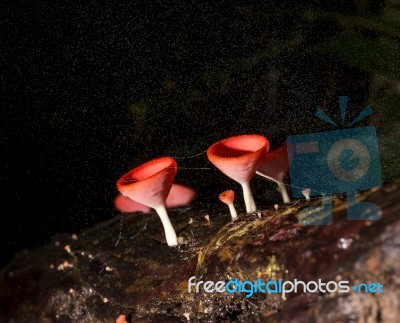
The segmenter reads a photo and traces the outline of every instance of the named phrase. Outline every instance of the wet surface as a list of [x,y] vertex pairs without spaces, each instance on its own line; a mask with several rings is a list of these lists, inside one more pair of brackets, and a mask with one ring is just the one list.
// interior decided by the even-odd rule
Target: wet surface
[[[359,200],[377,203],[383,211],[379,221],[350,221],[346,219],[346,196],[334,197],[332,225],[310,226],[301,225],[298,216],[300,210],[320,203],[322,199],[296,200],[287,205],[247,214],[241,213],[236,221],[232,222],[229,213],[209,212],[192,209],[169,211],[171,221],[183,243],[177,247],[168,247],[165,241],[162,225],[157,215],[123,215],[75,235],[55,235],[52,243],[34,250],[21,252],[2,270],[0,278],[0,322],[114,322],[120,314],[130,316],[133,322],[171,322],[188,320],[202,322],[237,321],[241,322],[272,321],[308,322],[313,321],[357,321],[361,320],[393,322],[400,317],[400,306],[397,302],[400,267],[398,260],[400,251],[399,190],[400,181],[396,181],[379,188],[360,193]],[[277,294],[255,294],[247,299],[243,293],[187,293],[188,279],[194,275],[200,280],[226,281],[231,279],[250,280],[294,280],[348,280],[352,283],[380,281],[385,287],[385,294],[361,294],[351,291],[347,294],[330,293],[326,294],[309,293],[289,294],[284,298]]]

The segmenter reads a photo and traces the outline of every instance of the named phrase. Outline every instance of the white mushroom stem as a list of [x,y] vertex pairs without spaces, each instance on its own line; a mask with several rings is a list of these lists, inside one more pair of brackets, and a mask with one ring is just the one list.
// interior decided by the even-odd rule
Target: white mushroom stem
[[288,203],[290,202],[290,198],[286,189],[286,187],[284,183],[280,181],[276,181],[276,182],[278,186],[280,194],[281,193],[284,203]]
[[238,216],[235,208],[233,203],[227,203],[227,204],[229,208],[232,219],[233,220],[237,219]]
[[272,181],[276,182],[278,186],[278,191],[280,192],[284,203],[290,203],[290,198],[287,191],[285,184],[283,182],[267,176],[257,171],[256,174],[261,176]]
[[162,206],[155,207],[155,209],[161,220],[164,228],[166,240],[168,245],[170,246],[174,246],[178,245],[178,241],[177,238],[176,233],[171,223],[167,213],[165,205],[160,205]]
[[252,211],[250,212],[253,212],[257,210],[257,207],[256,207],[254,199],[252,195],[251,194],[252,199],[251,197],[251,205]]
[[310,199],[311,189],[306,188],[306,189],[301,190],[301,192],[305,197],[308,202]]
[[249,213],[256,211],[256,207],[255,203],[251,190],[250,186],[250,182],[246,182],[244,183],[240,183],[242,187],[243,191],[243,194],[246,208],[246,212]]

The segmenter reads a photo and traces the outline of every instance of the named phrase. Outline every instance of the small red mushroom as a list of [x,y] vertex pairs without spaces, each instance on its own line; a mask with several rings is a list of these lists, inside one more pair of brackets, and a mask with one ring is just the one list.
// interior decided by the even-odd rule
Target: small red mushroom
[[267,153],[257,169],[256,174],[273,181],[277,183],[278,187],[283,199],[284,203],[289,203],[290,199],[283,181],[289,169],[289,163],[286,143],[283,143],[280,147],[274,150]]
[[223,173],[232,179],[241,184],[243,191],[244,199],[246,207],[246,212],[250,213],[255,211],[256,207],[250,186],[250,181],[256,171],[269,148],[269,141],[263,136],[255,134],[247,134],[243,135],[235,136],[219,141],[207,149],[207,156],[211,163],[219,169]]
[[127,323],[126,320],[126,319],[125,315],[121,315],[117,318],[116,323]]
[[230,212],[231,216],[233,220],[237,219],[237,213],[233,203],[234,199],[234,191],[232,190],[227,190],[220,194],[219,197],[220,201],[228,205]]
[[119,178],[117,182],[117,188],[121,194],[128,197],[137,202],[154,209],[159,216],[163,224],[167,243],[170,247],[178,244],[177,237],[174,229],[167,214],[165,202],[169,193],[177,171],[177,163],[172,157],[161,157],[148,162],[131,170]]

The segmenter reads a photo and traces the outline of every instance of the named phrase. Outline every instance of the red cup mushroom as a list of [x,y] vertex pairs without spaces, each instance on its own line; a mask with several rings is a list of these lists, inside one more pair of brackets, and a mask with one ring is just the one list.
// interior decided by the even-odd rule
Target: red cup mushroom
[[289,164],[286,143],[283,143],[280,147],[272,151],[266,153],[265,158],[261,162],[256,172],[256,174],[273,181],[277,183],[280,194],[281,193],[284,203],[289,203],[290,199],[283,181],[289,169]]
[[250,186],[250,181],[269,148],[269,141],[263,136],[255,134],[247,134],[243,135],[235,136],[219,141],[207,149],[207,156],[211,163],[219,169],[223,173],[240,184],[242,186],[245,204],[247,213],[254,212],[256,207]]
[[[183,185],[177,184],[172,184],[172,186],[165,203],[167,209],[175,208],[185,206],[191,203],[196,196],[196,191],[190,188]],[[147,214],[147,213],[151,213],[151,208],[147,206],[133,200],[119,193],[115,199],[114,204],[115,208],[122,212],[133,213],[135,212]]]
[[132,213],[136,212],[140,213],[147,214],[152,212],[150,207],[147,206],[133,200],[128,197],[121,194],[118,194],[114,201],[114,204],[115,208],[122,212]]
[[125,315],[121,315],[116,319],[116,323],[127,323],[126,320],[126,319]]
[[180,184],[172,184],[171,190],[170,191],[166,200],[166,205],[167,209],[170,209],[185,206],[190,204],[196,196],[196,191],[190,188]]
[[161,157],[148,162],[131,170],[119,178],[117,182],[117,188],[122,195],[126,196],[135,201],[154,209],[161,219],[164,229],[168,246],[174,246],[178,244],[177,237],[174,229],[167,214],[165,202],[169,193],[177,171],[177,163],[172,157]]
[[233,203],[234,199],[234,191],[230,190],[227,190],[220,194],[219,196],[219,200],[228,205],[232,219],[235,220],[237,217],[237,213]]

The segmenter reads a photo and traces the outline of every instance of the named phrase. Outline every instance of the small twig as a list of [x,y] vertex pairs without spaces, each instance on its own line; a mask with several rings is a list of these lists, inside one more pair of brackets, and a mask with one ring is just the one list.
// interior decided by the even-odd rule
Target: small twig
[[260,307],[251,302],[246,298],[245,300],[250,304],[257,308],[258,308]]

